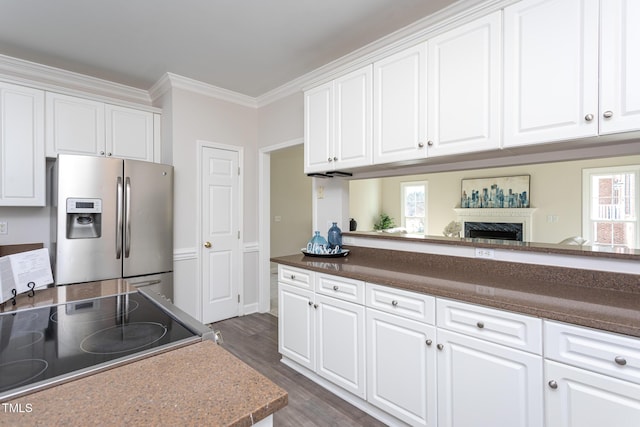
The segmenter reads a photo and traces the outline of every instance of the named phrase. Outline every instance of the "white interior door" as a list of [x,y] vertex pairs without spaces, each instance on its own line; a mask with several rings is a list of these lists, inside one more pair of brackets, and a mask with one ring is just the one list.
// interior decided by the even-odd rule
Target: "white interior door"
[[202,262],[202,279],[203,323],[210,323],[239,315],[240,248],[239,187],[239,153],[235,151],[208,147],[202,147],[202,222],[201,226],[202,234],[201,258]]

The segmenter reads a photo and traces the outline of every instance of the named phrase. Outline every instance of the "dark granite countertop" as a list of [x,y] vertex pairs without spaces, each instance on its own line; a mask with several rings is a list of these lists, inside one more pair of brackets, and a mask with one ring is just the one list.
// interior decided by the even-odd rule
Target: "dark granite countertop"
[[342,258],[328,258],[308,257],[301,254],[271,258],[276,263],[361,280],[372,283],[464,301],[549,319],[640,337],[640,276],[627,274],[458,257],[358,247],[352,247],[349,256]]

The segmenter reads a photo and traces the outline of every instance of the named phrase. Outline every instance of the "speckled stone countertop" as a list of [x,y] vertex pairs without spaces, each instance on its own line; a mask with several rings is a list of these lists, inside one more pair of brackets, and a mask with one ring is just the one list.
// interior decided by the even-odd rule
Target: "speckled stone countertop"
[[276,263],[361,280],[368,282],[464,301],[549,319],[640,337],[640,276],[636,275],[478,259],[358,247],[352,247],[349,256],[342,258],[328,258],[308,257],[301,254],[271,258]]
[[15,408],[22,408],[21,412],[4,411],[0,417],[0,426],[101,425],[146,426],[249,426],[269,416],[288,404],[288,395],[285,391],[212,341],[206,340],[195,344],[187,346],[139,361],[15,399],[8,402]]
[[412,234],[377,232],[344,232],[343,236],[361,237],[401,241],[406,242],[410,241],[414,242],[435,243],[442,245],[468,246],[484,248],[553,254],[629,260],[636,260],[640,263],[640,250],[621,247],[601,247],[540,243],[490,239],[466,238],[455,238],[439,236],[428,236]]

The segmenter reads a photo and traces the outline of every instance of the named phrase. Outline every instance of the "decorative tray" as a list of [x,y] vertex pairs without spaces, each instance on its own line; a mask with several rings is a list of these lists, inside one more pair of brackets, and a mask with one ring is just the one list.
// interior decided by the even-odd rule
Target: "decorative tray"
[[333,258],[346,257],[349,253],[349,249],[342,249],[340,252],[336,253],[328,253],[324,254],[308,252],[306,249],[301,249],[301,251],[305,256],[316,257],[329,258]]

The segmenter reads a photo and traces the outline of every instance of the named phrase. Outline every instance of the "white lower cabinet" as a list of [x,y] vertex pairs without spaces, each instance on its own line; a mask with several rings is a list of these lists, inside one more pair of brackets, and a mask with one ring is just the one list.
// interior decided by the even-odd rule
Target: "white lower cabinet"
[[[336,289],[336,295],[342,295],[340,289],[356,289],[365,283],[332,276],[310,272],[289,267],[279,266],[279,300],[278,304],[279,320],[279,352],[288,359],[363,399],[366,397],[365,345],[365,311],[362,305],[314,292],[309,286],[315,284],[316,291],[325,292],[321,285],[329,281],[333,284],[331,290]],[[351,293],[345,292],[345,298],[350,298]],[[358,295],[364,291],[356,291]]]
[[551,361],[545,360],[545,379],[547,383],[545,390],[545,398],[546,406],[545,410],[547,427],[600,427],[604,426],[627,427],[637,427],[640,423],[640,386],[632,383],[582,369]]
[[454,427],[500,426],[517,427],[637,427],[640,423],[640,339],[533,317],[483,306],[462,302],[292,267],[279,266],[279,351],[288,364],[338,394],[352,403],[390,425]]
[[367,394],[369,402],[410,425],[419,426],[437,426],[436,407],[436,374],[435,327],[395,315],[367,308]]
[[525,352],[438,328],[438,425],[443,427],[447,426],[464,427],[489,426],[530,427],[543,425],[543,406],[542,385],[543,373],[541,356]]

